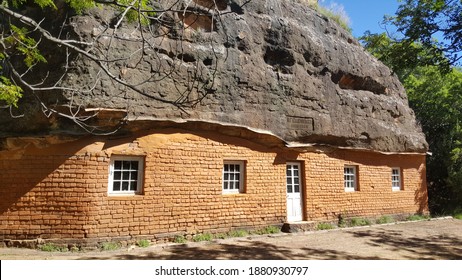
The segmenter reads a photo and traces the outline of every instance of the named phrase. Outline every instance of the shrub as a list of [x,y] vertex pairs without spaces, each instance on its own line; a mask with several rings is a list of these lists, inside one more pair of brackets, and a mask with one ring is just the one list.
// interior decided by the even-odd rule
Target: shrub
[[318,229],[316,230],[327,230],[334,229],[334,226],[332,224],[328,223],[322,223],[318,224],[316,228]]
[[229,236],[225,233],[217,233],[219,234],[215,234],[214,237],[216,239],[225,239]]
[[278,233],[282,230],[278,227],[274,226],[269,226],[263,229],[258,230],[252,233],[260,235],[269,234],[273,234]]
[[116,250],[120,248],[120,244],[119,244],[115,242],[105,242],[101,244],[101,250],[106,251]]
[[230,231],[228,234],[229,237],[244,237],[248,235],[249,233],[248,231],[244,230],[232,230],[234,231]]
[[406,220],[411,221],[416,221],[425,220],[429,219],[429,216],[425,215],[416,214],[414,215],[409,216]]
[[350,221],[350,226],[354,227],[357,226],[366,226],[371,224],[371,223],[368,219],[360,218],[352,218]]
[[383,216],[379,218],[376,221],[377,224],[385,224],[392,223],[394,222],[394,218],[390,216]]
[[274,226],[269,226],[264,229],[266,235],[267,234],[272,234],[279,233],[281,232],[281,228]]
[[175,237],[173,242],[176,243],[182,244],[187,242],[187,240],[184,236],[180,235],[179,235],[175,236]]
[[192,240],[195,242],[207,241],[211,241],[213,239],[213,235],[209,233],[204,233],[206,234],[198,234],[193,236]]
[[144,240],[141,240],[137,241],[137,246],[144,248],[149,247],[150,243],[148,240],[142,239]]
[[47,252],[67,252],[68,250],[68,248],[66,247],[60,246],[50,243],[46,243],[46,244],[39,246],[39,250]]

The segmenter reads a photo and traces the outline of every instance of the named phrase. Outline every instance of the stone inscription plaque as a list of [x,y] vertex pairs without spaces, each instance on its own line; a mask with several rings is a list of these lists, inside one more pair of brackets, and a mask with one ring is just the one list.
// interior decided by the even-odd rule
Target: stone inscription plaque
[[294,130],[298,131],[313,132],[314,130],[314,119],[310,117],[287,116],[287,120],[288,128]]

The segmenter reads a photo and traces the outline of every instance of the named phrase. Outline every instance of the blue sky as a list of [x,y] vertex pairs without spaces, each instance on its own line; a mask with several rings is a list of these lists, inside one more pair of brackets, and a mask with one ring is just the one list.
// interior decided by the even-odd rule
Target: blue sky
[[350,20],[349,26],[353,29],[353,35],[356,37],[362,36],[365,31],[369,30],[373,33],[381,33],[385,31],[380,24],[385,14],[394,15],[399,5],[398,0],[318,0],[321,5],[335,10],[344,11]]

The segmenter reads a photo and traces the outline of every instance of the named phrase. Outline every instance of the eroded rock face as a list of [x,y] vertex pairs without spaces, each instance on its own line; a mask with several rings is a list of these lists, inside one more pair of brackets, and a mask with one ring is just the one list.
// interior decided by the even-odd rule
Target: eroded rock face
[[[77,36],[84,39],[97,38],[101,45],[111,44],[111,57],[132,57],[122,64],[115,63],[109,67],[122,80],[139,86],[144,95],[112,81],[91,62],[81,57],[73,62],[74,71],[66,76],[66,84],[83,87],[94,85],[91,91],[72,97],[73,103],[86,107],[128,110],[128,127],[139,120],[155,122],[169,120],[177,122],[198,121],[245,127],[258,131],[270,132],[289,143],[318,144],[370,149],[387,152],[423,152],[427,150],[427,144],[411,110],[403,87],[395,75],[385,66],[365,51],[353,37],[330,20],[320,15],[308,6],[290,0],[226,1],[192,0],[195,4],[181,12],[172,15],[172,23],[176,16],[187,28],[179,35],[175,36],[176,26],[157,26],[157,31],[167,31],[168,35],[149,38],[156,49],[140,51],[140,44],[129,39],[139,39],[141,34],[128,24],[118,27],[119,39],[109,42],[108,36],[114,31],[108,25],[114,15],[113,11],[94,10],[86,15],[72,17],[71,23]],[[65,124],[54,121],[52,126],[45,122],[48,129],[61,129]],[[64,96],[68,101],[72,93],[63,91]],[[160,1],[166,5],[174,1]],[[199,15],[193,11],[206,12]]]

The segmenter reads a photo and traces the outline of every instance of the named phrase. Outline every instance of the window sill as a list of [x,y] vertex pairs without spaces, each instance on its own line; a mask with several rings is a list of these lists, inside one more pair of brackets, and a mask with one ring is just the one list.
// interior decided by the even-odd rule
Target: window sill
[[231,193],[222,193],[222,196],[242,196],[246,194],[247,193],[235,193],[229,192]]
[[107,197],[108,199],[119,200],[125,200],[136,199],[140,199],[144,197],[145,196],[141,193],[120,194],[118,193],[108,193]]

